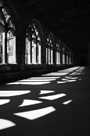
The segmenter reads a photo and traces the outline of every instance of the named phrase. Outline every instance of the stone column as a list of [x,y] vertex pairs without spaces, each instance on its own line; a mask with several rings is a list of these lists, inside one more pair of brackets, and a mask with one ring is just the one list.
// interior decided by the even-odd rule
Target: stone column
[[23,36],[18,36],[17,39],[17,62],[21,69],[24,69],[25,59],[25,37]]
[[62,66],[62,47],[60,50],[60,63]]

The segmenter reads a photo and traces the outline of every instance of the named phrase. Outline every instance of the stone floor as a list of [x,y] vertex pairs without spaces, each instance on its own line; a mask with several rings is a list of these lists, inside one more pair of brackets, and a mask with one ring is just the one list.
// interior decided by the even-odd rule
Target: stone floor
[[81,67],[77,66],[77,67],[70,68],[63,70],[46,74],[44,74],[39,77],[34,77],[26,79],[11,83],[8,83],[5,85],[0,86],[0,136],[89,136],[90,134],[90,70],[89,68]]

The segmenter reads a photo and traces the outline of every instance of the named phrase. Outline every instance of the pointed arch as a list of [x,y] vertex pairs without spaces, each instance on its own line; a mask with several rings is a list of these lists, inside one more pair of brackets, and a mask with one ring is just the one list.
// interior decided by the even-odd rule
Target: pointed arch
[[46,64],[49,64],[50,65],[54,63],[53,59],[53,55],[54,51],[53,52],[54,46],[54,40],[52,32],[51,34],[50,32],[46,40]]
[[36,20],[32,20],[28,26],[27,30],[26,31],[25,49],[25,64],[41,64],[42,63],[41,56],[42,56],[41,53],[42,48],[41,50],[42,46],[42,39],[41,28],[39,22]]

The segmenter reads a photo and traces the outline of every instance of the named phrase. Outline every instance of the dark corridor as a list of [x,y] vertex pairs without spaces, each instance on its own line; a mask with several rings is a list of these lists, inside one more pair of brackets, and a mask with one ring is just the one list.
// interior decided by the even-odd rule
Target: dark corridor
[[84,56],[80,58],[79,63],[80,66],[87,66],[87,61],[85,57]]

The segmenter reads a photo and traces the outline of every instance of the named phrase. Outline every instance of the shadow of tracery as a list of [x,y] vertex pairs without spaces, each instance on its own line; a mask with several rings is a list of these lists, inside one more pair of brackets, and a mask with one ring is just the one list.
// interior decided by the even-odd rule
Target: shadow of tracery
[[[4,127],[2,127],[2,133],[5,134],[8,132],[12,133],[13,131],[17,130],[17,126],[19,130],[22,130],[21,132],[25,131],[29,128],[29,124],[33,129],[32,124],[32,120],[34,121],[33,124],[33,126],[36,119],[36,123],[39,118],[39,121],[46,118],[46,115],[48,115],[48,119],[49,115],[51,116],[55,115],[53,114],[57,115],[58,108],[57,103],[59,103],[59,106],[65,108],[63,105],[66,105],[72,103],[73,101],[73,99],[69,93],[66,93],[64,89],[66,89],[64,83],[63,90],[62,88],[63,82],[66,83],[67,85],[70,84],[75,84],[75,81],[80,82],[81,77],[80,76],[82,73],[82,71],[80,72],[79,68],[76,72],[76,70],[65,75],[59,77],[52,81],[51,79],[50,84],[36,85],[31,85],[15,84],[3,86],[3,87],[4,88],[0,87],[0,100],[10,100],[9,102],[0,104],[0,115],[2,120],[7,120],[13,122],[15,125]],[[75,72],[80,73],[80,75],[76,74],[77,75],[70,75],[74,73]],[[9,93],[2,94],[2,91],[6,91],[6,93],[9,89]],[[9,95],[9,94],[11,90],[12,93],[12,91],[15,93],[10,96]],[[21,114],[23,113],[27,113],[32,116],[31,117],[27,115]],[[24,91],[24,94],[18,94],[18,91],[21,91],[21,93]],[[31,114],[35,114],[33,113],[37,114],[35,117]],[[28,125],[25,129],[25,125],[28,124]],[[55,87],[58,85],[58,88]],[[45,111],[42,114],[41,112]],[[39,112],[41,115],[38,115]],[[42,127],[45,127],[43,124]],[[70,82],[73,81],[74,79],[74,82]],[[59,83],[60,81],[60,84],[56,84]],[[51,85],[53,84],[54,86]],[[36,126],[35,128],[37,129]],[[23,82],[25,82],[24,80]],[[40,82],[39,80],[38,82]],[[65,103],[66,101],[66,104]],[[49,111],[46,111],[47,110]],[[23,130],[22,129],[23,127]]]

